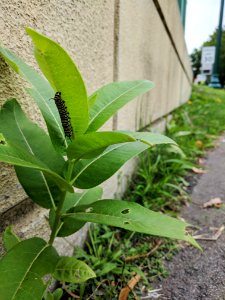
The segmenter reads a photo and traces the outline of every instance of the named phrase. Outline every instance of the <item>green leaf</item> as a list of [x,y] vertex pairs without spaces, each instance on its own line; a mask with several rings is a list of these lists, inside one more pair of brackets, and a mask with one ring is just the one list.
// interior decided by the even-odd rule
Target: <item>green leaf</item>
[[93,106],[97,98],[97,93],[96,93],[92,94],[92,95],[88,97],[88,105],[89,109]]
[[62,190],[55,180],[45,172],[41,172],[30,168],[26,168],[15,166],[16,174],[20,183],[24,189],[27,195],[36,203],[42,207],[47,208],[55,208],[59,202],[61,198],[62,194]]
[[[0,112],[0,132],[2,132],[8,141],[12,142],[29,152],[46,164],[49,168],[57,173],[62,175],[63,173],[65,162],[62,156],[54,148],[48,135],[40,128],[26,117],[19,104],[15,99],[6,102],[3,106]],[[60,189],[50,177],[40,172],[35,170],[16,167],[16,172],[19,180],[26,192],[32,199],[33,201],[46,208],[50,208],[53,204],[60,196]]]
[[2,133],[0,133],[0,144],[3,144],[4,146],[5,142],[6,142],[4,137]]
[[47,293],[48,294],[44,295],[44,300],[54,300],[54,297],[52,293],[51,292],[47,292]]
[[47,165],[53,170],[61,174],[65,164],[65,162],[63,158],[54,148],[48,135],[39,127],[29,119],[25,115],[16,99],[12,99],[5,102],[3,106],[0,111],[0,131],[8,141],[10,141],[33,154]]
[[172,144],[177,145],[175,141],[164,135],[159,134],[150,132],[135,132],[125,131],[121,131],[121,132],[131,136],[132,137],[150,146],[152,146],[160,144]]
[[150,90],[154,85],[153,83],[147,80],[139,80],[135,81],[117,82],[107,84],[109,85],[104,86],[95,92],[90,98],[90,122],[87,131],[88,132],[96,131],[98,129],[115,113],[122,107],[130,101],[142,94]]
[[27,240],[26,240],[19,243],[10,250],[0,261],[0,290],[1,300],[41,300],[45,290],[46,286],[41,278],[45,275],[53,273],[59,258],[57,252],[52,246],[48,246],[45,241],[39,238],[32,238]]
[[123,133],[115,132],[93,132],[80,136],[78,136],[75,141],[72,142],[69,146],[67,152],[69,159],[75,159],[82,158],[86,159],[95,157],[105,150],[109,145],[115,144],[135,141],[135,139],[130,136]]
[[[71,194],[67,193],[63,207],[62,212],[64,213],[70,209],[70,208],[82,205],[87,205],[101,199],[103,191],[101,187],[96,187],[85,191],[81,193],[75,193]],[[79,222],[81,221],[74,222],[74,220],[65,220],[57,235],[57,236],[62,237],[68,236],[72,234],[80,229],[84,226],[86,222]]]
[[89,205],[75,207],[70,210],[70,213],[65,214],[64,220],[71,219],[82,221],[91,222],[109,225],[123,228],[127,230],[165,237],[182,240],[186,241],[197,247],[199,247],[195,240],[191,236],[186,234],[185,229],[189,224],[162,214],[163,213],[154,212],[138,204],[131,202],[116,200],[110,200],[109,199],[95,202]]
[[53,275],[55,279],[56,279],[63,282],[77,283],[81,283],[87,281],[88,279],[96,277],[96,276],[93,270],[83,262],[78,260],[74,257],[61,257],[57,264],[56,268]]
[[60,119],[59,113],[53,100],[48,100],[54,96],[54,91],[46,80],[41,76],[33,69],[29,66],[13,53],[7,49],[0,47],[0,54],[6,61],[14,70],[16,72],[25,78],[32,86],[32,88],[27,89],[30,94],[38,106],[42,114],[47,126],[49,134],[54,145],[58,150],[62,151],[63,145],[67,146],[65,139],[64,133]]
[[63,295],[63,290],[60,288],[57,289],[52,293],[48,291],[46,295],[44,296],[44,300],[60,300]]
[[65,212],[69,210],[70,208],[82,205],[87,205],[91,203],[101,199],[103,193],[103,189],[101,187],[97,186],[97,187],[92,188],[84,191],[80,193],[67,193],[66,196],[65,200],[63,204],[62,212]]
[[54,300],[60,300],[63,294],[63,290],[61,288],[57,288],[59,289],[56,289],[53,293]]
[[51,170],[44,164],[33,155],[19,147],[7,141],[4,145],[0,144],[0,161],[10,164],[29,168],[35,169],[46,172],[56,183],[62,190],[67,190],[73,193],[73,189],[71,185],[66,182],[66,180],[65,180],[56,173]]
[[85,159],[81,160],[75,165],[72,183],[77,187],[83,189],[87,189],[98,185],[103,182],[110,177],[125,163],[130,159],[139,154],[148,148],[149,146],[139,141],[135,141],[137,142],[132,142],[114,145],[109,147],[100,155],[96,158],[92,159]]
[[12,226],[8,226],[5,230],[3,234],[3,243],[4,247],[7,252],[16,245],[20,242],[20,238],[15,234],[12,228]]
[[35,56],[41,70],[52,86],[55,91],[61,92],[62,98],[65,102],[69,113],[71,118],[71,124],[73,128],[74,133],[82,133],[86,131],[88,124],[88,106],[86,89],[82,78],[79,71],[74,63],[70,57],[62,47],[55,42],[46,37],[47,36],[42,35],[30,28],[27,28],[26,30],[28,34],[32,39],[35,46]]

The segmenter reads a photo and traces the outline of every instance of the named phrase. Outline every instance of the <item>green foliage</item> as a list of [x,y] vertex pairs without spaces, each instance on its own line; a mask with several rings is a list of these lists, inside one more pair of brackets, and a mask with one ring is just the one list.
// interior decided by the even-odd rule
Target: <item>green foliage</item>
[[64,143],[67,145],[65,139],[63,130],[59,115],[56,106],[53,101],[46,101],[52,97],[53,97],[54,91],[48,82],[33,69],[29,66],[21,59],[7,49],[0,47],[0,54],[13,69],[17,73],[25,78],[29,83],[32,87],[27,89],[28,92],[36,103],[40,110],[47,126],[49,135],[51,139],[54,146],[59,150],[61,150]]
[[93,132],[88,134],[87,134],[77,137],[76,140],[71,143],[68,148],[67,153],[69,159],[78,159],[82,158],[85,159],[96,157],[96,155],[100,154],[109,146],[113,144],[116,144],[128,142],[135,141],[135,139],[129,136],[122,133],[116,132]]
[[[19,104],[16,100],[6,101],[0,113],[0,131],[5,137],[7,141],[15,144],[37,158],[51,169],[62,176],[65,162],[62,156],[54,148],[48,135],[39,127],[26,117]],[[33,169],[29,169],[21,167],[15,167],[20,182],[27,193],[37,204],[46,208],[50,208],[54,206],[53,199],[57,199],[60,194],[60,190],[48,175]]]
[[87,266],[84,262],[78,260],[74,257],[61,257],[58,261],[58,262],[55,268],[53,276],[58,280],[63,282],[80,283],[84,282],[91,278],[95,277],[95,274],[91,268]]
[[98,129],[114,114],[122,107],[126,104],[131,100],[140,95],[150,90],[154,86],[152,82],[145,80],[138,80],[140,81],[118,82],[112,83],[105,86],[96,91],[91,97],[91,99],[95,99],[90,101],[91,104],[90,109],[90,119],[89,126],[86,132],[95,131]]
[[[225,92],[200,86],[202,87],[194,87],[191,99],[185,104],[173,112],[171,121],[167,124],[167,136],[171,137],[181,146],[182,152],[170,145],[165,145],[154,147],[150,150],[140,155],[140,162],[136,174],[131,183],[130,188],[125,195],[124,198],[141,204],[153,210],[164,212],[169,215],[177,215],[183,202],[189,201],[188,190],[192,188],[195,178],[191,172],[193,167],[199,167],[198,158],[204,156],[206,150],[211,148],[219,134],[225,130]],[[68,287],[77,295],[82,295],[83,299],[90,299],[101,300],[103,294],[106,299],[117,299],[122,287],[126,286],[133,273],[142,272],[142,281],[135,288],[136,297],[131,295],[129,299],[134,299],[144,296],[141,292],[144,284],[149,290],[155,278],[160,279],[168,274],[163,265],[165,260],[169,260],[178,250],[178,246],[174,241],[164,239],[159,248],[151,255],[144,257],[154,248],[158,241],[148,236],[138,233],[131,233],[104,225],[96,225],[90,229],[88,241],[84,250],[75,248],[76,259],[85,259],[86,263],[95,270],[96,278],[89,280],[84,287],[73,284]],[[126,259],[130,257],[137,258],[130,261]]]
[[57,289],[52,293],[51,292],[47,292],[45,296],[44,294],[44,300],[60,300],[63,294],[63,290],[59,288]]
[[41,278],[47,274],[52,274],[58,261],[58,255],[55,249],[40,238],[32,238],[16,244],[0,261],[0,283],[1,299],[31,299],[38,300],[42,299],[43,294],[46,288],[46,286]]
[[[38,237],[19,242],[10,229],[5,230],[4,239],[7,252],[0,261],[0,294],[2,300],[40,300],[44,297],[50,299],[56,299],[61,295],[60,291],[55,294],[45,293],[48,283],[42,278],[48,274],[59,280],[80,283],[94,276],[94,272],[84,263],[74,258],[60,257],[52,245],[57,236],[67,236],[77,231],[87,222],[92,222],[109,224],[134,231],[184,240],[198,247],[193,238],[187,234],[185,230],[188,224],[156,212],[152,212],[138,204],[121,201],[101,200],[102,190],[96,186],[112,176],[128,160],[154,145],[159,144],[175,144],[172,140],[161,135],[146,133],[95,132],[120,108],[131,100],[152,88],[153,84],[147,80],[113,83],[102,88],[88,98],[83,80],[76,66],[68,54],[55,42],[29,28],[27,32],[33,40],[36,60],[49,83],[8,50],[0,47],[0,53],[14,70],[26,78],[31,85],[29,92],[40,109],[46,123],[49,135],[28,119],[15,99],[6,101],[0,111],[0,161],[14,165],[19,180],[26,192],[34,202],[43,207],[50,209],[49,218],[51,233],[48,243]],[[54,92],[60,92],[67,108],[73,131],[72,141],[65,138],[57,109],[53,100]],[[79,193],[75,192],[72,186],[87,189],[93,187],[93,189]]]
[[[141,290],[145,285],[147,291],[155,277],[164,277],[168,274],[163,266],[162,260],[165,259],[169,260],[178,250],[174,242],[170,240],[164,239],[161,244],[158,250],[149,255],[150,251],[161,241],[139,233],[129,233],[122,229],[112,228],[105,225],[93,225],[89,231],[89,239],[86,243],[85,250],[80,248],[75,248],[75,255],[77,259],[83,259],[95,270],[96,278],[91,279],[82,286],[75,284],[68,285],[67,289],[80,296],[81,299],[93,299],[98,300],[102,299],[103,294],[105,299],[117,300],[121,290],[129,281],[135,273],[141,274],[142,279],[135,289],[136,297],[131,295],[128,299],[135,299],[142,296]],[[134,259],[129,260],[130,257]]]
[[65,50],[60,47],[57,43],[42,35],[29,28],[25,29],[32,39],[35,47],[34,50],[35,56],[40,68],[47,79],[51,85],[55,92],[59,90],[62,94],[62,97],[65,102],[71,117],[71,123],[73,128],[74,134],[78,133],[84,133],[87,128],[88,124],[88,106],[86,89],[82,78],[79,71],[74,63],[70,57]]
[[188,201],[187,191],[191,188],[192,182],[188,183],[189,173],[193,167],[198,167],[198,157],[204,156],[206,150],[213,147],[215,138],[225,130],[225,95],[224,91],[216,90],[206,87],[193,87],[192,97],[189,101],[174,112],[171,120],[167,125],[167,129],[166,134],[179,144],[184,154],[177,152],[173,146],[168,145],[155,147],[141,156],[140,167],[137,172],[137,176],[133,179],[130,192],[125,195],[126,199],[139,203],[153,210],[159,210],[174,215],[179,211],[180,203]]
[[194,239],[190,236],[184,236],[183,232],[188,224],[182,223],[176,219],[171,219],[170,217],[148,210],[141,206],[135,203],[131,203],[126,201],[116,201],[107,199],[95,202],[90,205],[76,207],[69,210],[64,219],[73,219],[81,221],[87,221],[120,227],[129,230],[159,236],[162,231],[164,237],[174,238],[178,238],[187,241],[197,247],[198,246]]

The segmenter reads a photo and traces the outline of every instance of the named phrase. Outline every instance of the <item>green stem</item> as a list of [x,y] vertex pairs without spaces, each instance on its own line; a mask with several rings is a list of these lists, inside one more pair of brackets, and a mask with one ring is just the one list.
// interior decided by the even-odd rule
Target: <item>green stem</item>
[[[52,230],[48,244],[51,245],[52,245],[57,235],[59,229],[61,225],[61,222],[62,210],[66,195],[67,192],[65,190],[62,194],[62,195],[56,210],[55,213],[55,218]],[[68,167],[67,172],[65,178],[68,183],[70,183],[71,178],[73,169],[75,162],[76,161],[69,161],[68,163]]]
[[60,200],[57,208],[55,214],[55,218],[52,230],[49,241],[49,245],[52,245],[56,236],[58,232],[58,227],[59,229],[60,223],[61,213],[65,198],[66,194],[66,192],[63,192],[62,196]]

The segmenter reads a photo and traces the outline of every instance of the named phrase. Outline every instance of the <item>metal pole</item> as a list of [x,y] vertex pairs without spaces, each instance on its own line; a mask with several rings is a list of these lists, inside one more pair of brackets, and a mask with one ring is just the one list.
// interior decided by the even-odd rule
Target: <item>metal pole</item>
[[210,86],[214,88],[221,88],[221,85],[219,79],[219,74],[220,50],[221,46],[222,28],[223,15],[224,7],[224,0],[221,0],[220,11],[219,23],[217,33],[216,49],[215,60],[213,67],[213,73],[211,77],[211,81],[209,85]]

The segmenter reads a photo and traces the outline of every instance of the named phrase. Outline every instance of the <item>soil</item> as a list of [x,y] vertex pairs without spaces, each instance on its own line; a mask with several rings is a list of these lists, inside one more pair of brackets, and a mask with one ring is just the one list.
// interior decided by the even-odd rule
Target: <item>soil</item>
[[[197,240],[203,249],[203,252],[186,245],[170,262],[166,262],[166,267],[168,271],[169,275],[166,279],[159,281],[155,284],[155,288],[161,288],[160,292],[161,296],[154,297],[154,299],[191,300],[199,299],[209,300],[225,299],[225,229],[217,240]],[[219,139],[218,146],[211,152],[210,152],[204,166],[207,170],[207,173],[200,176],[197,183],[193,189],[191,194],[192,202],[189,206],[182,209],[181,216],[189,223],[197,227],[193,235],[201,235],[207,233],[209,238],[213,237],[214,233],[225,224],[225,206],[219,208],[203,208],[204,203],[213,198],[219,197],[225,205],[225,135]]]

